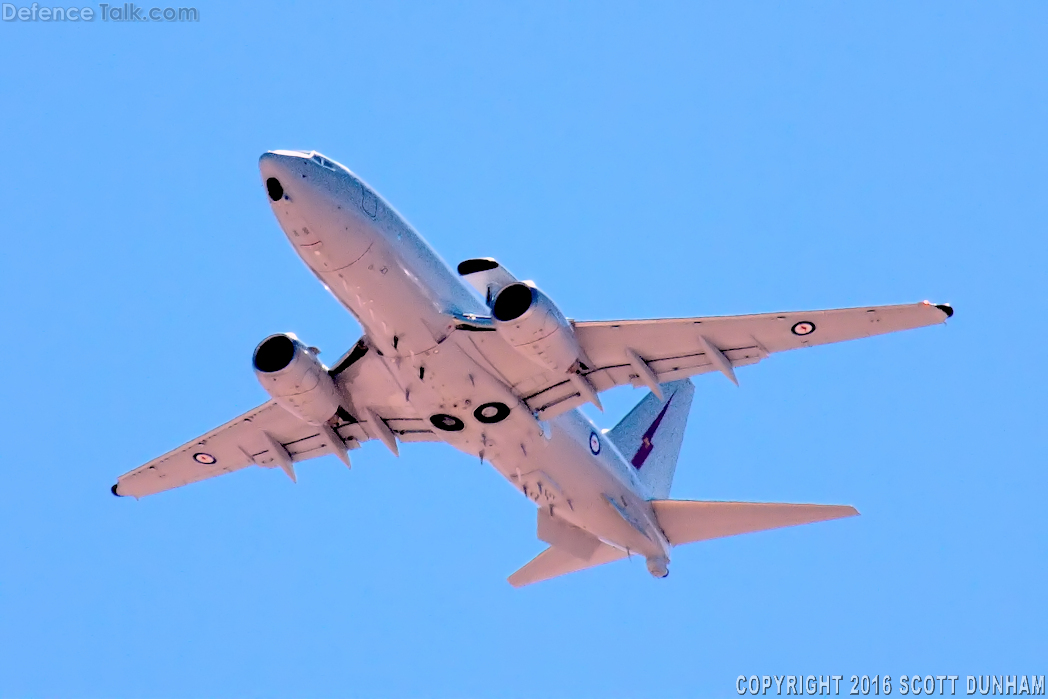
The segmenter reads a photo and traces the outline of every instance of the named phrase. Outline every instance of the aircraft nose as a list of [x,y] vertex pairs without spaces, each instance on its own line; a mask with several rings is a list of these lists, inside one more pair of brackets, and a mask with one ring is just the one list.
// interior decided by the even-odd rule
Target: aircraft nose
[[267,192],[271,201],[276,202],[286,197],[288,184],[294,181],[297,171],[302,170],[308,158],[308,154],[298,151],[273,150],[262,154],[259,160],[260,173]]

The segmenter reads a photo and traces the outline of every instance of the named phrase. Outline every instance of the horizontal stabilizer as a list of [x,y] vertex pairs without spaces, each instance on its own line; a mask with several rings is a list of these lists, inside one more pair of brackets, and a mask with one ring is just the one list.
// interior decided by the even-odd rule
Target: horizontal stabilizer
[[658,521],[670,544],[677,545],[753,532],[854,516],[860,514],[853,506],[777,503],[721,502],[709,501],[657,500],[651,502]]
[[553,546],[548,548],[509,577],[508,581],[515,587],[520,587],[617,560],[626,557],[626,552],[606,544],[601,543],[588,559],[579,558],[568,552]]
[[585,561],[590,559],[602,543],[598,538],[554,515],[547,508],[538,508],[537,534],[539,539]]

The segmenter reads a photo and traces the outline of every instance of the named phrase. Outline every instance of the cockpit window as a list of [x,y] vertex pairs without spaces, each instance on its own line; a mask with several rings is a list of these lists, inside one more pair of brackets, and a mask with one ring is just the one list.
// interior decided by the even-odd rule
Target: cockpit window
[[334,163],[328,159],[318,153],[314,152],[311,157],[313,160],[323,167],[324,167],[333,171],[336,171],[337,169]]

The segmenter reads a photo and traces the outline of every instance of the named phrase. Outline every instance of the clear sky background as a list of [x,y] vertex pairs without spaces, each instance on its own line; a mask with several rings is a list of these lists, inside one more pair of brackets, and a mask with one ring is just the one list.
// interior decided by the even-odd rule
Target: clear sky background
[[[737,674],[892,674],[933,674],[1046,674],[1046,594],[1045,324],[1048,157],[1048,7],[1042,2],[752,2],[682,3],[346,3],[326,9],[292,3],[202,3],[196,24],[0,24],[0,229],[0,312],[6,337],[0,345],[0,697],[562,697],[734,697]],[[548,291],[571,318],[590,319],[729,314],[933,300],[957,308],[947,326],[780,355],[740,371],[741,389],[715,374],[699,377],[674,497],[855,504],[862,517],[678,548],[668,580],[651,580],[641,561],[623,562],[516,591],[504,578],[538,552],[533,508],[490,468],[441,445],[407,445],[397,460],[381,444],[365,444],[349,471],[331,456],[300,466],[297,486],[277,470],[252,469],[139,501],[111,497],[115,477],[264,401],[249,365],[253,346],[270,332],[294,331],[333,361],[361,331],[296,258],[270,213],[256,162],[269,148],[315,148],[353,168],[399,209],[449,262],[489,254]],[[644,393],[624,388],[608,394],[602,426],[612,426]]]

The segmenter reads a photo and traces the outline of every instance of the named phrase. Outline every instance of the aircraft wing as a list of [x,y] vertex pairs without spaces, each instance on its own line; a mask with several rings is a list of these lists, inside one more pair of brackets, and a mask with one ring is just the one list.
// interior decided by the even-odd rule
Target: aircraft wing
[[121,476],[112,488],[113,495],[142,497],[238,470],[253,465],[282,469],[295,480],[294,463],[332,453],[349,465],[348,452],[369,439],[378,439],[396,453],[397,442],[436,441],[428,422],[414,413],[382,364],[360,342],[331,370],[349,403],[333,425],[315,426],[299,419],[271,400],[219,427]]
[[[583,373],[598,393],[619,385],[649,386],[712,371],[720,371],[735,382],[734,368],[756,363],[772,353],[866,337],[942,323],[954,313],[950,306],[923,302],[914,304],[734,316],[669,319],[575,322],[575,331],[581,346],[595,366]],[[544,420],[587,402],[575,385],[565,379],[547,374],[545,382],[527,381],[520,386],[526,402]]]

